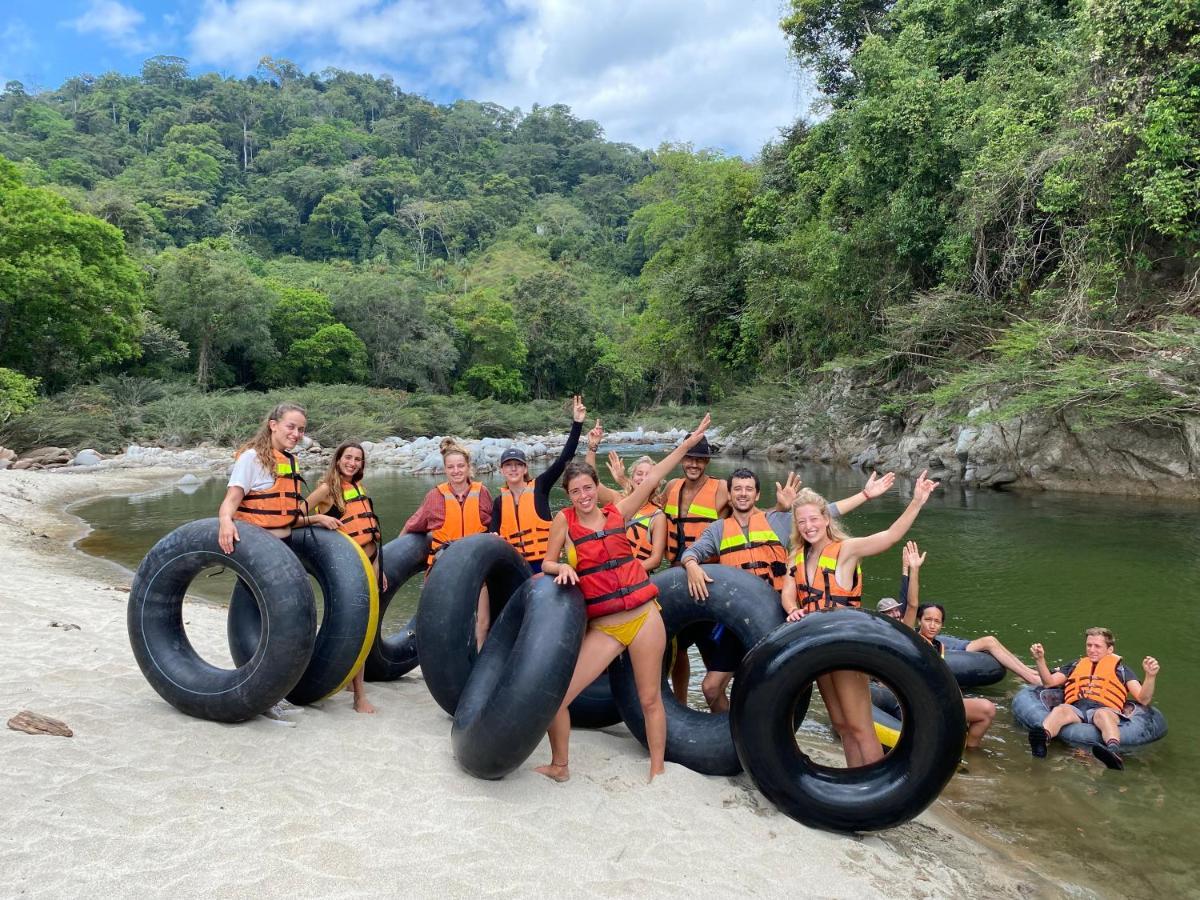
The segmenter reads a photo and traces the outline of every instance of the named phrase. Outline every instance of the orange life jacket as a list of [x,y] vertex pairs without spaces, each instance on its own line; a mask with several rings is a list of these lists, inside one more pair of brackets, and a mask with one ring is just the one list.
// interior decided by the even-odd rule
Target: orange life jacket
[[[304,512],[301,488],[303,484],[295,457],[288,453],[275,449],[273,459],[275,480],[270,488],[263,492],[246,491],[234,514],[235,519],[269,529],[290,528]],[[263,460],[258,460],[265,470],[271,471]]]
[[747,532],[743,532],[742,528],[732,515],[724,520],[723,531],[719,549],[719,560],[721,564],[740,567],[760,577],[777,591],[781,591],[787,570],[787,552],[761,510],[755,509],[751,512]]
[[360,545],[365,548],[373,544],[377,548],[381,541],[380,523],[373,507],[373,502],[367,494],[361,482],[356,485],[342,480],[342,497],[343,503],[340,519],[343,531]]
[[832,541],[822,550],[818,559],[815,586],[807,583],[807,570],[803,547],[797,550],[797,562],[790,571],[796,581],[798,604],[807,612],[834,608],[841,606],[860,607],[862,591],[861,565],[856,567],[852,586],[848,589],[838,585],[835,574],[842,545],[842,541]]
[[515,504],[510,488],[506,485],[501,488],[500,535],[529,562],[539,562],[545,559],[551,522],[540,517],[537,512],[534,492],[531,485],[524,490]]
[[633,556],[624,520],[616,506],[610,503],[602,509],[606,522],[601,530],[593,531],[580,523],[574,507],[567,507],[564,512],[568,527],[568,535],[576,552],[576,572],[579,577],[579,587],[587,605],[587,618],[594,618],[634,608],[651,600],[658,595],[658,589],[649,579],[644,569]]
[[1121,711],[1125,704],[1129,691],[1118,675],[1118,667],[1122,658],[1113,652],[1093,663],[1085,657],[1078,660],[1064,685],[1064,703],[1074,703],[1080,700],[1091,700],[1117,711]]
[[641,560],[649,559],[653,554],[653,522],[656,517],[663,514],[662,509],[653,503],[647,502],[627,524],[626,532],[636,559]]
[[432,532],[430,550],[427,560],[427,567],[432,567],[435,559],[442,549],[454,540],[470,535],[480,533],[486,530],[480,518],[479,505],[479,498],[483,485],[478,482],[471,482],[465,498],[461,503],[458,499],[447,481],[437,485],[437,490],[443,495],[445,514],[443,524]]
[[[668,556],[673,565],[678,564],[682,555],[710,524],[718,519],[717,496],[719,481],[709,476],[684,512],[679,509],[685,478],[674,479],[667,487],[663,509],[668,518]],[[716,562],[715,558],[701,562]]]

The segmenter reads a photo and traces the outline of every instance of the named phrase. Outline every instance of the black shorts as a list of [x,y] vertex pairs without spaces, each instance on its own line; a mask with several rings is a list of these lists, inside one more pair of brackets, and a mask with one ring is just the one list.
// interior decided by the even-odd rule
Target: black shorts
[[[1082,720],[1085,724],[1094,725],[1093,719],[1096,712],[1103,709],[1112,709],[1103,704],[1089,699],[1083,699],[1070,704],[1080,716]],[[1117,713],[1119,720],[1127,720],[1130,718],[1122,711],[1111,710]]]
[[[707,623],[686,628],[677,638],[679,650],[684,652],[688,646],[694,644],[698,649],[708,672],[734,672],[745,654],[745,649],[728,628]],[[713,632],[719,629],[718,635],[714,639]]]

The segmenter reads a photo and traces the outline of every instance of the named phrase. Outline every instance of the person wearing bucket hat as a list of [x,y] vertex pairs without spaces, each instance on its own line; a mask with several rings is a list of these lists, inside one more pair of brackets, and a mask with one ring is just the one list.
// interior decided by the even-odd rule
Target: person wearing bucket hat
[[528,477],[528,462],[525,452],[516,447],[507,448],[501,455],[499,467],[505,481],[500,494],[497,514],[493,516],[489,530],[498,534],[523,556],[536,574],[541,571],[553,516],[549,501],[550,490],[560,477],[566,465],[575,455],[586,415],[586,408],[580,395],[572,398],[572,426],[568,438],[555,462],[535,479]]

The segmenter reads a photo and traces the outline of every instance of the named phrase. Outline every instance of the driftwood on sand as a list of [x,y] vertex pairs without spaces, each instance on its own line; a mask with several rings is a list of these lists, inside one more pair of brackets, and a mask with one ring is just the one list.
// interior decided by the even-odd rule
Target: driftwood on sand
[[23,710],[7,721],[7,725],[10,729],[36,735],[50,735],[68,737],[74,736],[72,730],[62,721],[31,711]]

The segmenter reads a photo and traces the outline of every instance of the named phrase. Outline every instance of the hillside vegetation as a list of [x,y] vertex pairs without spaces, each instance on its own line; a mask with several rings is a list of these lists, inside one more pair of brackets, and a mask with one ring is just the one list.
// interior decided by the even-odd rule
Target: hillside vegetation
[[[620,414],[662,403],[720,404],[739,423],[819,387],[822,367],[857,368],[865,403],[898,412],[915,404],[965,408],[985,396],[996,401],[994,415],[1070,411],[1080,423],[1177,422],[1200,409],[1200,40],[1195,5],[1153,0],[901,0],[793,0],[781,27],[824,93],[818,117],[788,124],[753,162],[680,145],[645,150],[605,140],[601,126],[554,105],[523,112],[475,101],[436,105],[382,78],[334,70],[307,75],[287,61],[265,58],[253,78],[190,75],[184,59],[152,57],[137,76],[81,75],[36,96],[10,81],[0,96],[0,410],[9,442],[67,441],[57,422],[104,419],[110,446],[164,427],[149,406],[215,408],[230,390],[317,391],[343,405],[345,430],[504,428],[563,417],[556,400],[582,389],[593,408]],[[226,440],[219,428],[194,415],[188,439]]]

